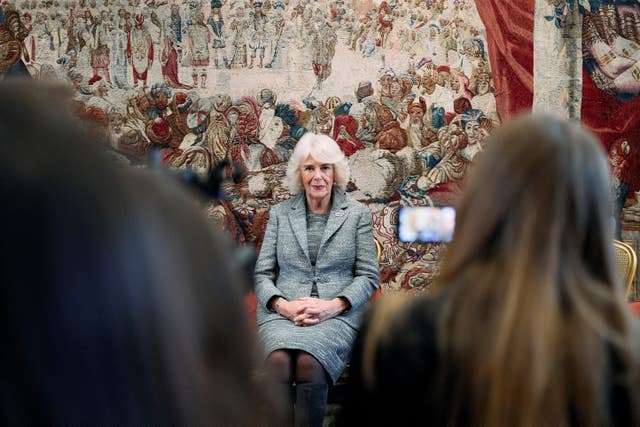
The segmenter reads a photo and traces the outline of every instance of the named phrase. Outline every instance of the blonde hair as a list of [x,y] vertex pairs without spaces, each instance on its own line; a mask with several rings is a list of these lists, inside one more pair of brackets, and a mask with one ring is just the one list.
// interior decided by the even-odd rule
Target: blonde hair
[[303,189],[300,177],[300,169],[303,162],[310,157],[320,162],[334,165],[334,184],[343,190],[345,189],[350,177],[350,172],[347,159],[336,142],[331,138],[325,135],[306,132],[300,139],[296,145],[288,163],[286,175],[286,180],[290,193],[293,195],[303,192]]
[[500,426],[580,425],[595,426],[612,424],[608,391],[612,382],[626,384],[634,410],[638,399],[637,352],[632,318],[625,301],[625,291],[616,274],[610,223],[610,173],[604,152],[594,137],[575,124],[549,116],[523,116],[499,128],[472,172],[457,212],[456,236],[446,251],[437,285],[445,298],[438,324],[438,347],[446,352],[447,368],[458,379],[453,389],[451,423],[461,422],[466,413],[473,425]]

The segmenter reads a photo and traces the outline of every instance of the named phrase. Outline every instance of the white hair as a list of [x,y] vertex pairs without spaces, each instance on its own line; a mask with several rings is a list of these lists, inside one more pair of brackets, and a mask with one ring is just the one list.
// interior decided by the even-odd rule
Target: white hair
[[288,163],[286,175],[286,182],[290,192],[293,195],[303,192],[303,187],[301,181],[301,167],[303,163],[310,156],[314,159],[319,162],[330,164],[334,165],[334,185],[344,190],[350,177],[349,165],[345,156],[336,142],[331,138],[322,134],[315,134],[311,132],[306,132],[300,139],[296,145],[290,158]]

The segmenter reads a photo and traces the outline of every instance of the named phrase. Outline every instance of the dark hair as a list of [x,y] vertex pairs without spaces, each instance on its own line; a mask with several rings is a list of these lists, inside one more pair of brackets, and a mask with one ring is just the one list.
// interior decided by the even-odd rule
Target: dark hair
[[130,169],[108,160],[96,141],[102,138],[71,117],[66,91],[30,83],[0,84],[0,170],[1,220],[4,225],[0,263],[0,328],[2,347],[0,413],[1,424],[108,425],[265,425],[271,399],[253,383],[255,349],[242,307],[242,279],[228,263],[229,243],[220,235],[222,231],[209,224],[192,198],[165,175]]
[[615,271],[610,220],[610,197],[609,170],[605,154],[594,137],[575,124],[549,116],[528,115],[514,119],[497,130],[472,171],[457,213],[456,236],[448,248],[441,268],[438,285],[447,298],[439,324],[439,346],[449,353],[445,356],[458,379],[455,401],[460,405],[468,397],[471,407],[454,406],[453,420],[460,419],[466,410],[474,425],[571,425],[597,426],[610,424],[609,384],[626,384],[637,404],[638,382],[636,336],[625,301],[625,291]]

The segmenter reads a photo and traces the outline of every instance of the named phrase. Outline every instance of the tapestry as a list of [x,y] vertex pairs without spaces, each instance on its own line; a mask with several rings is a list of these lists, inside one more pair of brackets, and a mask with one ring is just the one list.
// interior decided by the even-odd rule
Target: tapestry
[[638,194],[640,187],[640,114],[640,43],[640,4],[634,1],[591,0],[581,2],[582,23],[583,69],[583,86],[582,121],[598,135],[608,152],[612,169],[614,216],[618,221],[622,215],[622,223],[618,222],[616,232],[620,237],[623,225],[634,237],[630,243],[638,251],[637,232],[640,228],[640,198]]
[[367,205],[373,213],[374,236],[382,245],[381,270],[383,291],[424,291],[430,285],[445,245],[438,243],[400,243],[397,238],[398,209],[402,206],[446,206],[454,204],[463,188],[465,174],[499,120],[487,35],[475,3],[468,0],[317,0],[211,1],[185,0],[171,3],[165,0],[24,0],[3,2],[0,31],[0,70],[1,76],[30,75],[33,79],[62,81],[73,87],[78,115],[99,125],[108,136],[114,160],[135,166],[146,166],[150,158],[171,168],[188,169],[203,174],[225,161],[243,172],[237,183],[228,178],[223,185],[226,199],[206,209],[239,243],[260,245],[270,206],[290,196],[283,182],[287,162],[297,141],[306,131],[327,134],[337,141],[350,162],[351,174],[347,195]]
[[[505,120],[517,112],[529,110],[551,112],[570,119],[579,120],[599,138],[608,155],[612,171],[613,215],[615,222],[615,237],[627,242],[638,251],[640,234],[640,101],[640,90],[640,6],[637,1],[619,0],[517,0],[507,4],[493,0],[476,0],[478,10],[485,25],[499,118]],[[635,298],[640,298],[636,285]]]
[[26,1],[3,4],[0,44],[0,72],[7,76],[28,74],[36,79],[65,81],[76,90],[77,114],[100,125],[108,135],[115,160],[134,165],[145,165],[152,153],[166,166],[203,173],[224,161],[243,169],[241,182],[225,181],[226,201],[212,205],[208,211],[239,241],[259,245],[271,205],[290,197],[283,183],[286,163],[298,139],[307,131],[332,135],[348,157],[351,171],[348,195],[366,204],[373,213],[374,235],[383,247],[381,262],[382,282],[384,290],[426,290],[436,271],[443,244],[401,243],[396,239],[399,206],[451,206],[460,193],[465,173],[498,120],[484,29],[474,3],[463,0],[375,2],[368,0],[303,1],[185,1],[177,3],[151,0]]

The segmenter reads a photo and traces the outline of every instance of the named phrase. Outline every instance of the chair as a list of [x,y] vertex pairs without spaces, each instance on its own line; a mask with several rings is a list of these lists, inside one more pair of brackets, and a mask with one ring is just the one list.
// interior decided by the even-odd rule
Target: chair
[[378,263],[380,263],[382,258],[382,246],[380,242],[375,238],[374,237],[374,242],[376,247],[377,255],[377,259]]
[[637,263],[637,256],[635,250],[628,244],[614,239],[614,246],[616,259],[615,260],[621,278],[626,287],[626,295],[628,299],[635,298],[634,285],[634,281],[636,273]]
[[[382,257],[382,246],[380,242],[374,237],[374,242],[376,247],[378,264],[380,264]],[[382,288],[379,286],[374,292],[371,297],[370,301],[382,295]]]

